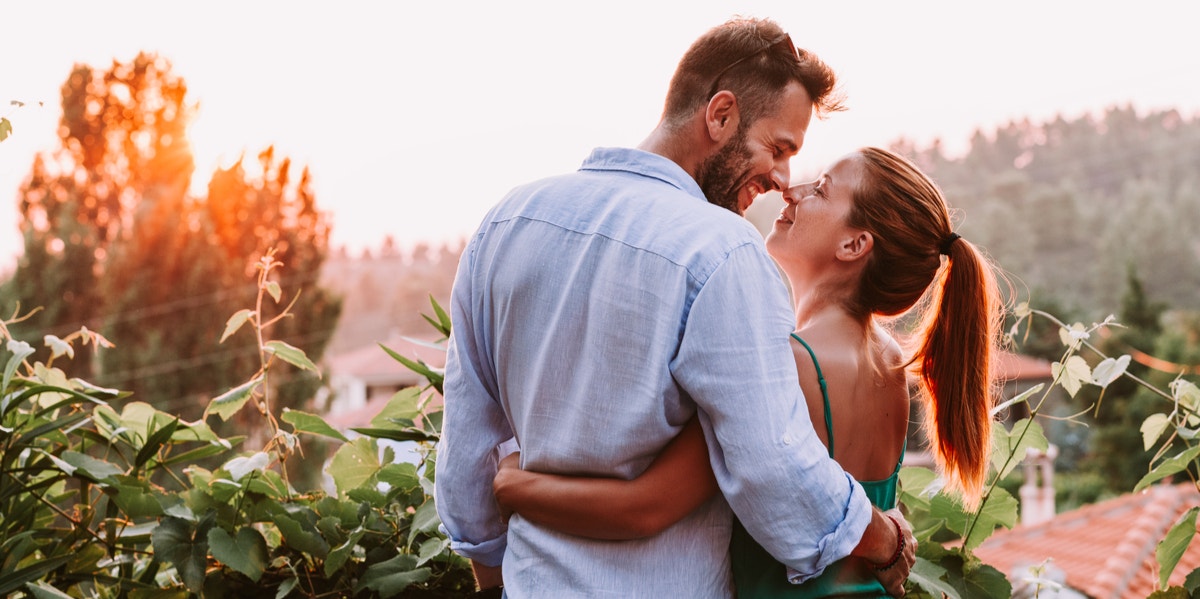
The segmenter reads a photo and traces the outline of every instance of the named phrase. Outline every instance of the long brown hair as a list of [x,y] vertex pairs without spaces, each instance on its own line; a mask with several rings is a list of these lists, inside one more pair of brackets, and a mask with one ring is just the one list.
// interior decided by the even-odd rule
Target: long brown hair
[[946,478],[948,488],[961,491],[967,505],[975,505],[982,493],[990,451],[991,413],[997,386],[992,362],[997,351],[1003,310],[995,269],[975,246],[954,234],[948,208],[939,187],[907,159],[877,147],[860,150],[863,177],[854,194],[848,225],[871,232],[875,243],[849,310],[863,317],[903,315],[919,303],[920,324],[909,344],[914,347],[907,365],[916,372],[922,397],[927,400],[924,427],[939,468]]

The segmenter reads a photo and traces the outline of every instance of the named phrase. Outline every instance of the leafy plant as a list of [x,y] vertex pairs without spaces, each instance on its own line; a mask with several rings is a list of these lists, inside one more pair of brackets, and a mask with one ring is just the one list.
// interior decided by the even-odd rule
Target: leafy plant
[[[1100,390],[1097,400],[1082,413],[1102,409],[1105,388],[1123,376],[1154,392],[1171,410],[1151,415],[1140,425],[1146,450],[1157,447],[1150,470],[1135,486],[1135,493],[1167,477],[1183,473],[1189,476],[1200,463],[1200,392],[1194,384],[1182,378],[1175,379],[1168,390],[1162,390],[1128,372],[1131,356],[1107,356],[1089,341],[1100,328],[1121,326],[1111,317],[1087,327],[1080,323],[1066,324],[1050,314],[1021,305],[1016,308],[1016,322],[1009,334],[1014,337],[1037,315],[1057,325],[1063,350],[1059,360],[1053,364],[1051,385],[1038,385],[995,408],[995,413],[1021,401],[1030,404],[1031,417],[1018,421],[1009,429],[997,421],[993,426],[992,460],[987,491],[976,510],[967,510],[959,500],[941,491],[941,482],[932,470],[905,467],[901,472],[900,499],[914,528],[918,543],[918,559],[907,587],[909,597],[1009,597],[1013,587],[1001,572],[979,560],[972,552],[999,527],[1011,528],[1017,522],[1018,502],[999,483],[1023,460],[1029,450],[1046,451],[1049,443],[1036,419],[1052,388],[1060,387],[1074,397],[1083,387],[1092,386]],[[1178,520],[1157,547],[1159,589],[1164,596],[1191,591],[1182,587],[1168,587],[1168,581],[1195,534],[1198,508],[1191,509]],[[1188,581],[1200,581],[1200,568],[1188,575]],[[1085,351],[1093,357],[1092,364],[1080,353]],[[1046,581],[1034,581],[1039,585],[1051,585]]]
[[[7,326],[28,316],[16,314],[0,323],[4,370],[0,392],[0,595],[103,597],[263,596],[332,597],[456,596],[474,585],[465,561],[449,551],[449,541],[437,532],[439,523],[432,498],[434,447],[442,419],[429,390],[440,390],[440,374],[421,362],[409,362],[430,377],[430,387],[400,390],[377,417],[350,439],[317,415],[289,409],[274,413],[271,379],[282,367],[318,371],[302,350],[269,337],[270,327],[288,315],[288,307],[271,319],[264,318],[264,302],[283,302],[282,290],[272,275],[281,266],[269,252],[257,265],[259,293],[254,307],[237,311],[226,323],[223,340],[247,326],[256,334],[261,367],[243,383],[210,400],[203,419],[188,423],[118,391],[67,378],[53,361],[72,357],[77,341],[115,350],[104,338],[85,329],[65,338],[45,337],[52,356],[46,363],[32,362],[33,346],[11,337]],[[299,453],[301,435],[315,435],[338,445],[327,469],[335,489],[297,491],[289,481],[285,464],[290,459],[309,459]],[[244,448],[245,438],[220,438],[205,422],[210,415],[225,420],[250,405],[259,413],[271,433],[261,448]],[[417,463],[400,463],[382,439],[410,439],[419,450]],[[435,303],[438,330],[448,332],[449,320]],[[213,471],[195,465],[201,459],[218,460]]]

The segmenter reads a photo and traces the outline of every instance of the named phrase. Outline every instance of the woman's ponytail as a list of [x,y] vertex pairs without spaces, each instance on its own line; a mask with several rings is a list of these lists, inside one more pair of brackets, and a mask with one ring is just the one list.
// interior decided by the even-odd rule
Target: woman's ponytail
[[938,248],[949,258],[934,282],[917,331],[918,349],[913,361],[917,366],[922,394],[927,400],[924,427],[939,466],[946,477],[950,488],[960,490],[968,507],[976,505],[982,493],[990,452],[991,412],[996,392],[994,366],[1003,311],[995,274],[989,263],[973,245],[951,233]]

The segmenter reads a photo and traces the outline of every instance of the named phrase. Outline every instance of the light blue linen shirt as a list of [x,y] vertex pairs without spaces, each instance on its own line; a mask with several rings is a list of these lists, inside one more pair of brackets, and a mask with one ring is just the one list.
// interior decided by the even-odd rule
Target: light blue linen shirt
[[[488,214],[462,256],[451,299],[453,325],[446,365],[444,424],[436,471],[437,508],[455,552],[488,565],[502,564],[508,597],[730,597],[732,589],[728,555],[732,510],[767,550],[806,578],[853,550],[870,520],[870,505],[860,486],[832,461],[814,433],[802,396],[788,339],[794,325],[786,289],[757,232],[745,219],[707,202],[695,181],[673,161],[651,153],[630,149],[596,149],[578,172],[535,182],[515,189]],[[503,525],[492,491],[497,446],[514,435],[522,450],[522,466],[533,471],[629,479],[638,476],[696,412],[700,418],[722,493],[661,534],[633,541],[596,541],[555,532],[516,516]]]

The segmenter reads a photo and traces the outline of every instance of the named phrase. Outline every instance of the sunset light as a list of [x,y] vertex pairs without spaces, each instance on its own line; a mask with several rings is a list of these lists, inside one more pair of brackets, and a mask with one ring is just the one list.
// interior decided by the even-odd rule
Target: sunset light
[[1175,0],[1122,3],[1016,0],[1003,3],[764,0],[674,2],[205,0],[9,1],[0,12],[0,581],[0,597],[125,597],[432,598],[889,596],[980,599],[1200,597],[1200,2]]

